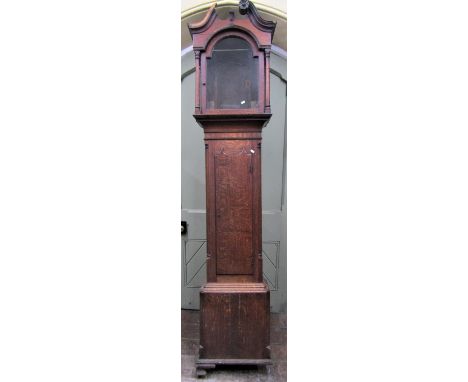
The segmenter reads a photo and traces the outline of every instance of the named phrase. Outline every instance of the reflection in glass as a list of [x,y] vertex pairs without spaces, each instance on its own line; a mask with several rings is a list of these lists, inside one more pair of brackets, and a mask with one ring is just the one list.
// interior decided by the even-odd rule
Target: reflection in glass
[[258,58],[254,57],[249,44],[243,39],[236,37],[228,37],[218,42],[215,46],[212,53],[212,57],[207,59],[207,79],[206,83],[207,89],[207,109],[250,109],[258,107]]

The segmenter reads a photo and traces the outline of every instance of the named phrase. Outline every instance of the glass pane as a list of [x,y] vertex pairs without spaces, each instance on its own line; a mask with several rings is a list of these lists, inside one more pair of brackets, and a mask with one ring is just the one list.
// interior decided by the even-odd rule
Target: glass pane
[[230,37],[222,40],[217,43],[213,50],[211,59],[207,59],[207,109],[249,109],[258,107],[258,58],[254,58],[250,46],[245,40],[235,37]]

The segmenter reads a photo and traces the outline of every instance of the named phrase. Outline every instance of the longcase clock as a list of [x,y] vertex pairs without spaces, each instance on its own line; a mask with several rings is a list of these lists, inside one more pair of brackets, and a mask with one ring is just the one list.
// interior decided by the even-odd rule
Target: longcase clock
[[263,281],[262,255],[261,151],[262,129],[271,118],[270,101],[270,56],[271,42],[276,23],[261,18],[250,1],[239,1],[239,14],[231,13],[227,19],[218,18],[214,4],[201,22],[189,25],[196,60],[195,109],[194,118],[204,130],[206,175],[207,243],[207,282],[200,290],[200,344],[197,370],[201,375],[208,369],[220,364],[259,365],[270,363],[270,294],[267,284]]

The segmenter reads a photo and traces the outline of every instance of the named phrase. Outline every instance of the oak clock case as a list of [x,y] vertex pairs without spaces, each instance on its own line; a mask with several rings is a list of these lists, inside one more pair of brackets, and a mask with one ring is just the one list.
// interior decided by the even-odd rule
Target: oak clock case
[[263,280],[262,260],[261,148],[262,130],[271,118],[270,104],[269,67],[271,42],[276,24],[261,18],[253,4],[247,1],[240,1],[238,14],[231,12],[227,20],[217,17],[214,4],[201,22],[189,25],[195,56],[195,119],[204,130],[207,222],[207,283],[200,289],[200,343],[197,371],[199,375],[219,364],[261,365],[270,363],[270,292],[267,285]]

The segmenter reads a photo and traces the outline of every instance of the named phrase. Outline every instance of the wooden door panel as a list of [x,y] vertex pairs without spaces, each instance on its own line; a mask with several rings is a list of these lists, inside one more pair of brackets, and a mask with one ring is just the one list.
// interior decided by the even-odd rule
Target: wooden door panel
[[247,275],[254,274],[253,261],[254,257],[252,243],[253,202],[252,197],[252,155],[250,151],[250,144],[243,141],[229,142],[229,147],[222,147],[215,156],[215,161],[216,215],[216,268],[218,274]]
[[249,275],[253,273],[252,239],[251,236],[241,232],[223,232],[217,236],[217,273],[223,275]]

